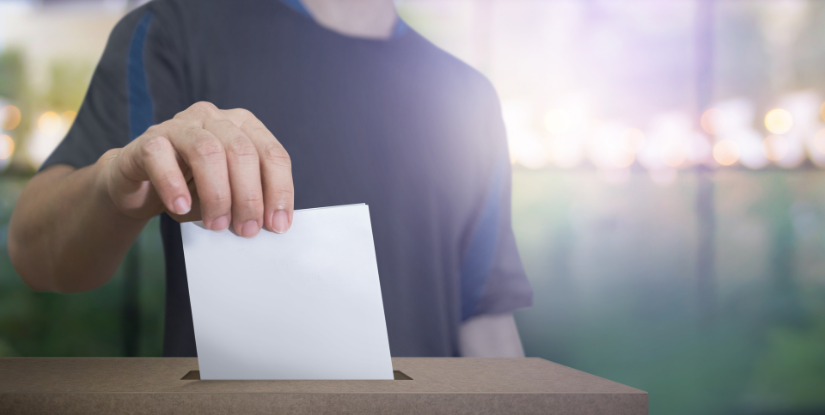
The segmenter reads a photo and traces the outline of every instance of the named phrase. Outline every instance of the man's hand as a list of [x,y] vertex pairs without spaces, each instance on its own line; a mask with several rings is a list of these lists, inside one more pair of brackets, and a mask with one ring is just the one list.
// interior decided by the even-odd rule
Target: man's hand
[[103,163],[99,185],[104,186],[117,210],[133,219],[146,219],[165,211],[180,222],[201,220],[208,229],[217,231],[226,229],[232,224],[234,233],[247,238],[254,237],[263,226],[274,232],[283,233],[290,228],[293,210],[293,189],[290,158],[281,144],[251,112],[243,109],[221,110],[208,102],[198,102],[165,123],[153,126],[124,148],[111,150],[104,154],[98,163]]
[[95,164],[78,169],[65,165],[56,165],[44,170],[31,179],[18,199],[10,221],[8,243],[9,256],[22,279],[33,289],[66,292],[86,291],[105,284],[116,271],[129,248],[151,217],[166,211],[178,221],[202,220],[208,229],[223,230],[232,225],[236,234],[246,237],[254,237],[262,227],[281,233],[289,230],[293,208],[293,189],[290,159],[284,148],[255,116],[243,109],[220,110],[210,103],[197,103],[168,121],[152,127],[125,147],[107,152]]

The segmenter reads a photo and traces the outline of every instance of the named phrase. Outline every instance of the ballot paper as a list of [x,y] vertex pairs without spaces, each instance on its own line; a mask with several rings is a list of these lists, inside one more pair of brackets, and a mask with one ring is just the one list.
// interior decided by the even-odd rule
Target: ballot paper
[[262,230],[255,238],[245,239],[228,231],[213,232],[195,223],[181,223],[181,229],[201,379],[243,380],[284,379],[393,379],[393,374],[368,206],[361,204],[295,211],[291,229],[283,235]]

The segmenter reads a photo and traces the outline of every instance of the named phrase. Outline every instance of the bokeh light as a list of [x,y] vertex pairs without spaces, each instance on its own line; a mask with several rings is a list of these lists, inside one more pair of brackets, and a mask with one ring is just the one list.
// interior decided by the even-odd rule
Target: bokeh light
[[694,164],[699,163],[706,163],[711,159],[712,147],[708,138],[704,135],[696,131],[687,143],[686,152],[687,161]]
[[74,111],[69,110],[69,111],[62,112],[61,117],[66,126],[71,126],[77,115],[78,114]]
[[35,129],[25,142],[25,154],[32,167],[39,168],[46,159],[58,145],[65,135],[67,131],[68,121],[63,117],[68,118],[72,113],[62,116],[54,111],[48,111],[43,113],[38,117]]
[[12,130],[16,128],[19,124],[21,120],[21,112],[16,106],[12,105],[8,105],[0,109],[0,127],[5,130]]
[[553,163],[558,167],[568,169],[578,166],[582,161],[584,157],[584,149],[581,143],[573,137],[559,137],[551,142],[551,147],[550,152]]
[[519,131],[511,135],[509,142],[510,151],[512,160],[527,168],[536,169],[544,167],[548,162],[547,148],[544,142],[535,134],[529,131]]
[[765,138],[763,144],[765,156],[772,161],[777,161],[782,159],[787,156],[790,148],[789,140],[786,137],[778,135],[773,135]]
[[820,130],[816,134],[813,139],[813,145],[816,150],[817,151],[825,155],[825,128]]
[[555,134],[563,134],[569,132],[573,124],[571,114],[567,111],[563,109],[552,109],[547,112],[544,118],[545,126],[548,132]]
[[708,134],[715,134],[714,124],[715,122],[714,117],[716,117],[718,111],[713,108],[707,110],[701,115],[700,122],[701,128]]
[[38,120],[38,129],[45,134],[53,134],[57,133],[61,130],[63,126],[63,122],[60,116],[56,112],[52,111],[47,111],[40,116]]
[[723,139],[730,139],[737,144],[739,152],[739,157],[738,162],[742,165],[750,169],[759,169],[765,167],[770,163],[770,159],[766,155],[763,135],[752,129],[742,130],[735,134],[726,135]]
[[665,145],[663,151],[662,157],[662,161],[668,166],[673,167],[678,167],[684,163],[686,159],[686,152],[684,148],[680,143],[676,142],[670,142]]
[[774,163],[784,168],[789,169],[798,167],[806,160],[806,151],[799,137],[788,135],[783,137],[785,139],[783,144],[777,144],[783,146],[787,149],[782,157],[775,161]]
[[15,147],[15,143],[11,137],[7,135],[0,135],[0,160],[5,160],[9,159],[13,155]]
[[613,163],[614,167],[621,168],[629,167],[635,160],[635,154],[631,152],[624,152],[619,155],[615,157]]
[[634,128],[629,128],[623,133],[622,137],[631,152],[635,153],[640,151],[644,148],[645,140],[645,134],[641,130]]
[[786,110],[779,108],[769,111],[765,117],[764,122],[766,129],[773,134],[783,134],[788,132],[793,126],[793,119],[790,113]]
[[720,140],[714,147],[713,152],[714,159],[721,165],[726,166],[732,165],[738,161],[740,153],[739,147],[737,143],[731,140]]

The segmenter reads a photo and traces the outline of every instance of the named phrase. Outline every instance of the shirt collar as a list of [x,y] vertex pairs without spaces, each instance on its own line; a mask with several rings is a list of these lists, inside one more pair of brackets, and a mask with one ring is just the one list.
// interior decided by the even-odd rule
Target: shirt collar
[[[313,18],[312,16],[300,0],[279,0],[283,3],[292,9],[301,14],[311,19]],[[390,36],[390,39],[398,37],[404,34],[408,29],[408,27],[404,21],[399,17],[396,18],[396,23]]]

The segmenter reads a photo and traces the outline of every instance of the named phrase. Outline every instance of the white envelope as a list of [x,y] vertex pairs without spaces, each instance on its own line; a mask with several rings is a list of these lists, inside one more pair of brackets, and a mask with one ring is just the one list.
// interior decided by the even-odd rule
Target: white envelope
[[262,231],[254,239],[245,239],[227,231],[214,232],[192,223],[181,224],[181,229],[201,379],[394,379],[368,207],[363,204],[295,211],[291,229],[285,235]]

